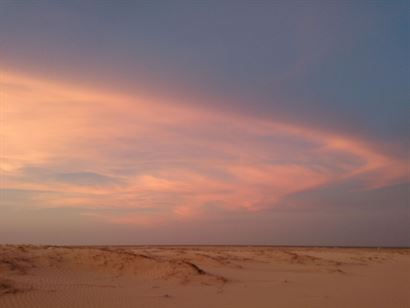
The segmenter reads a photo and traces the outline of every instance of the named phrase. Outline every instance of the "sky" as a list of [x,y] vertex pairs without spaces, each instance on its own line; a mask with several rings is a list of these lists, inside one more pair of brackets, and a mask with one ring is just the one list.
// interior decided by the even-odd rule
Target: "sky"
[[410,246],[409,94],[409,4],[405,1],[97,1],[16,1],[2,0],[0,6],[0,243],[67,244],[190,244]]

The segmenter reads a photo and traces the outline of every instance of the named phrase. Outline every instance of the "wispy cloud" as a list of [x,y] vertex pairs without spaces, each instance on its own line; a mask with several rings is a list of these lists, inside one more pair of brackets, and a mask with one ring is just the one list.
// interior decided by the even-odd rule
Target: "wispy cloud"
[[[363,188],[372,189],[408,180],[407,163],[379,151],[375,145],[352,136],[332,133],[293,123],[262,119],[238,113],[222,113],[212,108],[206,109],[152,97],[140,97],[60,84],[5,72],[1,77],[4,128],[1,133],[3,145],[1,156],[2,185],[5,190],[52,191],[52,195],[38,193],[35,203],[28,197],[26,207],[79,207],[89,209],[86,215],[118,223],[132,223],[146,225],[174,219],[191,220],[223,209],[227,211],[256,211],[277,206],[283,199],[294,194],[352,180],[361,181]],[[155,211],[133,214],[92,212],[99,208],[136,209],[155,209]]]

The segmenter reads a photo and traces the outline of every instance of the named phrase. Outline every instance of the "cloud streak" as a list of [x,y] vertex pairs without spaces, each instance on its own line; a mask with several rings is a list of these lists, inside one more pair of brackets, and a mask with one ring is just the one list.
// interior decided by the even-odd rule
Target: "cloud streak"
[[[407,163],[377,150],[377,145],[346,135],[327,132],[295,123],[264,119],[235,112],[219,112],[214,108],[205,108],[154,97],[146,97],[108,92],[103,89],[88,89],[16,74],[4,71],[1,76],[2,97],[1,101],[4,126],[1,135],[3,146],[1,153],[2,189],[38,192],[35,202],[27,202],[26,207],[75,207],[88,209],[86,215],[115,223],[145,225],[164,223],[170,220],[193,220],[212,215],[212,209],[220,208],[230,212],[253,212],[277,207],[283,199],[294,194],[350,181],[359,181],[363,189],[373,189],[408,181]],[[100,208],[135,209],[154,209],[133,215],[112,212],[108,215],[92,211]],[[52,195],[41,193],[50,190]]]

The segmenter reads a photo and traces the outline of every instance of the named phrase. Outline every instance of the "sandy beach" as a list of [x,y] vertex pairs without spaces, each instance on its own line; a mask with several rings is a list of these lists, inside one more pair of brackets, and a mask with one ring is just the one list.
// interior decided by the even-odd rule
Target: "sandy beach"
[[2,245],[0,249],[0,308],[49,307],[262,307],[410,307],[410,249],[344,248],[268,247],[232,246],[64,246]]

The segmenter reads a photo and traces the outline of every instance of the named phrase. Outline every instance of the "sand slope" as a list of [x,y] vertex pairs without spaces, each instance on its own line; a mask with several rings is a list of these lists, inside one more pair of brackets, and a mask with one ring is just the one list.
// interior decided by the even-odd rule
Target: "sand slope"
[[253,247],[209,246],[181,246],[73,247],[18,245],[2,245],[0,249],[0,308],[39,307],[43,308],[52,307],[410,307],[410,249],[326,248]]

